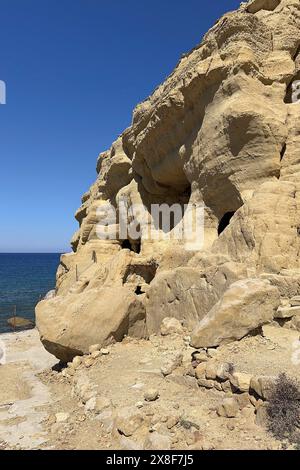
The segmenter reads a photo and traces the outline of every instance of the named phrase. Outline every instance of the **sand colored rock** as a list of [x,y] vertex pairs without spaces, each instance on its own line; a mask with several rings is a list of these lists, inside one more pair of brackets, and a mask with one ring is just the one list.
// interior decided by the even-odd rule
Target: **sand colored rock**
[[[130,335],[140,338],[159,333],[163,318],[176,318],[193,336],[192,344],[210,346],[241,337],[272,320],[279,303],[279,295],[288,299],[300,295],[300,237],[299,160],[300,138],[299,103],[294,102],[294,82],[300,79],[300,5],[298,0],[254,0],[242,4],[237,11],[227,13],[213,26],[194,49],[182,57],[172,74],[143,102],[134,109],[132,123],[112,145],[110,149],[100,154],[97,163],[98,177],[87,193],[83,194],[81,206],[75,214],[80,227],[71,240],[73,253],[62,255],[57,273],[56,296],[39,303],[36,311],[37,323],[43,343],[48,350],[62,360],[71,360],[73,356],[87,352],[90,345],[97,344],[101,347]],[[192,244],[175,236],[184,219],[188,202],[195,207],[204,206],[203,243]],[[166,230],[159,218],[152,215],[151,210],[154,204],[177,205],[183,209],[182,217]],[[126,201],[126,222],[140,228],[139,236],[123,235],[119,204]],[[108,206],[116,209],[116,217],[106,218]],[[142,204],[142,210],[135,214],[134,207]],[[149,239],[151,221],[155,227]]]
[[195,329],[192,336],[191,343],[195,348],[217,346],[224,343],[240,339],[259,327],[272,321],[280,302],[280,298],[278,289],[270,285],[267,281],[263,281],[258,279],[247,279],[235,283],[227,290],[222,298],[211,310]]

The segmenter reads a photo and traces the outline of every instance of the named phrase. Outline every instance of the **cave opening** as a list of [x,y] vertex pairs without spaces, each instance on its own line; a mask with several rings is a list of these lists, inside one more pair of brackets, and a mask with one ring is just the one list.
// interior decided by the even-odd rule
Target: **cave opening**
[[121,244],[122,249],[128,249],[138,254],[141,252],[141,240],[130,241],[129,239],[126,239],[122,241]]
[[135,290],[135,294],[137,295],[141,295],[145,293],[142,288],[141,286],[137,286]]
[[286,143],[284,143],[280,153],[280,161],[282,161],[285,155],[287,148],[287,147]]
[[235,213],[234,211],[230,211],[230,212],[225,213],[221,219],[219,223],[218,230],[218,235],[220,235],[227,227],[229,225],[231,220]]

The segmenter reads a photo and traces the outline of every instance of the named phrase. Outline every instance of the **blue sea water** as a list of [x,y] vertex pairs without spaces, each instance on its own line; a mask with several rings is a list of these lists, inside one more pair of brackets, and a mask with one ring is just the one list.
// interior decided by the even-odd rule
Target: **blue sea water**
[[36,317],[34,313],[36,303],[50,290],[55,289],[55,276],[61,254],[54,254],[0,254],[0,333],[11,331],[11,327],[7,324],[7,319],[13,317],[15,309],[18,316],[32,320]]

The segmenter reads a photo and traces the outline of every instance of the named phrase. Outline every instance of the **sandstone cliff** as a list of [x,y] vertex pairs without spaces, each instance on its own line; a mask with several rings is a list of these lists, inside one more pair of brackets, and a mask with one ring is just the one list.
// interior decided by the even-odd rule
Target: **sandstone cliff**
[[[300,104],[295,97],[295,84],[300,77],[300,0],[254,0],[242,4],[238,10],[224,15],[205,36],[201,43],[181,59],[175,70],[155,92],[135,109],[131,126],[121,135],[108,151],[100,154],[97,164],[98,178],[82,199],[82,204],[75,216],[81,226],[71,241],[73,253],[62,256],[58,270],[56,296],[38,303],[36,314],[41,339],[46,349],[64,361],[88,351],[90,345],[97,343],[103,346],[115,341],[120,341],[127,335],[143,338],[158,332],[163,318],[176,316],[191,333],[191,341],[194,347],[209,347],[242,337],[276,318],[277,308],[289,298],[300,294],[300,202],[299,183],[300,161]],[[187,249],[185,241],[175,237],[175,223],[167,233],[158,221],[154,221],[155,237],[147,236],[152,204],[204,206],[204,242],[201,248]],[[104,208],[109,204],[117,209],[125,199],[130,220],[130,207],[142,205],[145,211],[136,215],[138,223],[142,228],[140,238],[122,237],[119,217],[104,229],[116,235],[108,240],[99,239],[99,225]]]

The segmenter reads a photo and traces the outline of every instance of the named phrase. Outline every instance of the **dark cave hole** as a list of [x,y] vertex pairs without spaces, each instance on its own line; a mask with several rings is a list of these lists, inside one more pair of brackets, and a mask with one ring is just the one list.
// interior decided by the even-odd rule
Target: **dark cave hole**
[[142,289],[142,288],[141,286],[137,286],[135,292],[136,295],[141,295],[145,293]]
[[220,235],[226,228],[229,225],[232,218],[235,213],[236,212],[231,211],[224,214],[224,215],[221,219],[219,223],[218,230],[218,235]]
[[280,153],[280,161],[282,161],[284,157],[287,147],[286,143],[285,143],[282,148],[282,149]]
[[133,242],[127,239],[126,239],[122,241],[121,245],[122,249],[129,249],[129,250],[139,254],[141,251],[141,240],[137,240]]

